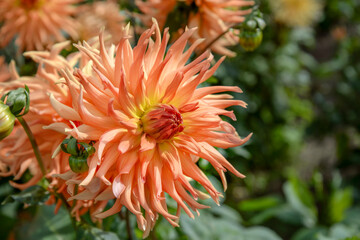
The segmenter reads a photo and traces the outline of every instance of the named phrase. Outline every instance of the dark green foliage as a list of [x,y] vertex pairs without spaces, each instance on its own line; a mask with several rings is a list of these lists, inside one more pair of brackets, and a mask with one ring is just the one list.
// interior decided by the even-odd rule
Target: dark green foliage
[[28,206],[42,204],[48,199],[50,195],[48,191],[42,187],[38,185],[36,185],[28,188],[18,193],[7,196],[7,197],[2,203],[2,205],[9,203],[16,202],[20,203],[25,204]]

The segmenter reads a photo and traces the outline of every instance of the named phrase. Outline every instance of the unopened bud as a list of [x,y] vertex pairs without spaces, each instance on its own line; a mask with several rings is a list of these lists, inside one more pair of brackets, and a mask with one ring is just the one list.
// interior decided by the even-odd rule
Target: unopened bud
[[161,141],[170,139],[178,133],[182,132],[184,128],[182,124],[183,120],[180,112],[174,106],[165,104],[159,104],[154,107],[145,112],[145,113],[141,119],[143,127],[144,132],[155,139]]
[[254,30],[247,30],[245,29],[240,33],[239,40],[240,45],[247,51],[253,51],[261,44],[263,36],[261,29],[258,28]]
[[72,171],[76,173],[82,173],[88,171],[88,166],[87,161],[88,157],[95,153],[95,149],[92,145],[92,143],[89,144],[81,142],[79,144],[75,138],[71,137],[70,139],[65,139],[62,143],[61,145],[61,149],[66,153],[70,154],[69,160],[69,164]]
[[249,15],[248,15],[246,19],[240,27],[239,44],[247,51],[254,51],[261,44],[263,37],[263,35],[262,30],[266,27],[266,23],[263,19],[263,14],[256,8],[254,8],[253,12]]
[[13,129],[15,121],[15,117],[11,112],[8,106],[1,101],[0,102],[0,140],[1,140],[10,135]]
[[29,110],[30,100],[29,89],[25,84],[25,88],[17,88],[19,89],[9,91],[9,92],[2,96],[1,100],[7,105],[8,105],[11,112],[15,117],[19,117],[25,115]]

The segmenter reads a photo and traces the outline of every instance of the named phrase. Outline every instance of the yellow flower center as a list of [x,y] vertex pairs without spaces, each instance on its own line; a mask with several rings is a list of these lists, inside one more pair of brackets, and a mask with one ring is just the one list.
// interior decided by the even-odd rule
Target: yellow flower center
[[158,141],[168,140],[178,133],[182,132],[184,129],[183,124],[182,126],[183,121],[182,117],[179,111],[174,106],[165,104],[159,104],[146,111],[141,119],[142,124],[143,128],[143,131]]

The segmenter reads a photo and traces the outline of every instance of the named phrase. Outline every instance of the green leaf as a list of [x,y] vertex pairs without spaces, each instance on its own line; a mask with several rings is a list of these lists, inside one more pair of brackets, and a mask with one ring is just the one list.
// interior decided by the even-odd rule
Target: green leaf
[[354,226],[350,226],[342,224],[338,223],[340,224],[336,224],[331,227],[329,233],[329,237],[333,238],[334,239],[342,239],[353,236],[354,235],[359,233],[360,229],[360,227]]
[[317,240],[319,235],[326,232],[326,229],[322,227],[316,227],[314,228],[306,229],[302,229],[295,234],[291,239],[292,240]]
[[289,204],[297,211],[303,216],[303,221],[302,221],[305,226],[310,227],[314,226],[317,221],[317,209],[315,206],[314,200],[310,192],[307,188],[305,184],[301,183],[299,179],[294,178],[290,181],[285,183],[283,189],[284,187],[284,193]]
[[0,225],[0,239],[8,239],[8,235],[12,229],[15,223],[16,223],[16,219],[12,218],[9,217],[0,213],[1,224]]
[[217,217],[229,220],[227,221],[241,222],[242,220],[242,219],[239,213],[234,209],[226,205],[221,205],[223,206],[218,206],[210,208],[209,211],[216,217]]
[[27,206],[38,205],[43,204],[49,198],[50,194],[47,190],[40,186],[36,185],[28,188],[16,194],[11,195],[6,198],[2,203],[2,205],[7,204],[5,203],[17,202],[26,204]]
[[345,213],[345,217],[343,221],[341,221],[345,224],[350,225],[355,225],[359,227],[360,229],[360,217],[359,219],[360,213],[360,207],[353,207],[348,209],[347,209]]
[[119,240],[119,238],[115,233],[111,232],[107,232],[95,227],[87,226],[87,225],[79,229],[77,237],[77,240]]
[[354,236],[343,239],[344,240],[360,240],[360,235],[356,235],[358,236]]
[[[238,213],[234,210],[229,207],[222,206],[215,209],[207,209],[202,210],[200,216],[194,220],[183,214],[180,219],[181,228],[189,239],[194,240],[201,240],[205,239],[210,240],[215,240],[224,239],[224,235],[226,240],[279,240],[280,238],[271,230],[264,227],[249,228],[247,229],[243,227],[240,223],[240,217]],[[225,212],[221,213],[222,209]]]
[[339,189],[335,190],[331,196],[329,204],[329,214],[332,221],[333,222],[339,222],[344,219],[345,213],[345,211],[352,205],[353,195],[352,190],[351,188],[348,188],[344,189]]
[[68,213],[64,208],[60,208],[58,213],[55,215],[55,206],[42,206],[39,207],[35,217],[29,222],[21,225],[16,233],[16,239],[19,240],[68,240],[75,239],[75,233],[70,217]]
[[263,197],[255,199],[243,200],[239,205],[239,209],[242,211],[259,211],[267,209],[275,206],[279,204],[281,201],[278,197],[270,196],[265,196],[267,197]]
[[270,208],[260,212],[256,215],[252,217],[249,221],[252,225],[256,225],[261,224],[267,221],[272,218],[276,218],[288,224],[297,225],[301,225],[302,223],[302,215],[295,210],[290,206],[287,204],[283,204],[283,205]]
[[242,235],[243,235],[243,239],[256,240],[281,240],[281,238],[275,233],[271,230],[267,228],[263,227],[250,227],[252,228],[244,229]]

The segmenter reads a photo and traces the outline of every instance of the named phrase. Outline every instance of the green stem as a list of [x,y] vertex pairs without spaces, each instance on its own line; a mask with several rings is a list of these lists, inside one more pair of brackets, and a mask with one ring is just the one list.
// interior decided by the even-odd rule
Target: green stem
[[33,134],[30,128],[26,122],[22,117],[17,117],[18,120],[24,129],[30,141],[35,155],[39,166],[44,177],[46,174],[46,172],[44,166],[39,149]]
[[130,213],[128,209],[126,209],[125,212],[121,211],[118,213],[121,220],[125,220],[127,233],[128,233],[128,240],[133,240],[133,236],[132,231],[130,220]]
[[224,32],[223,32],[216,37],[203,48],[200,52],[201,53],[196,54],[196,57],[195,58],[199,56],[204,53],[208,48],[209,50],[211,46],[223,36],[227,33],[235,26],[237,25],[235,24],[230,25]]
[[133,240],[132,230],[130,220],[130,212],[127,208],[126,210],[125,220],[126,222],[126,227],[128,234],[128,238],[129,240]]

